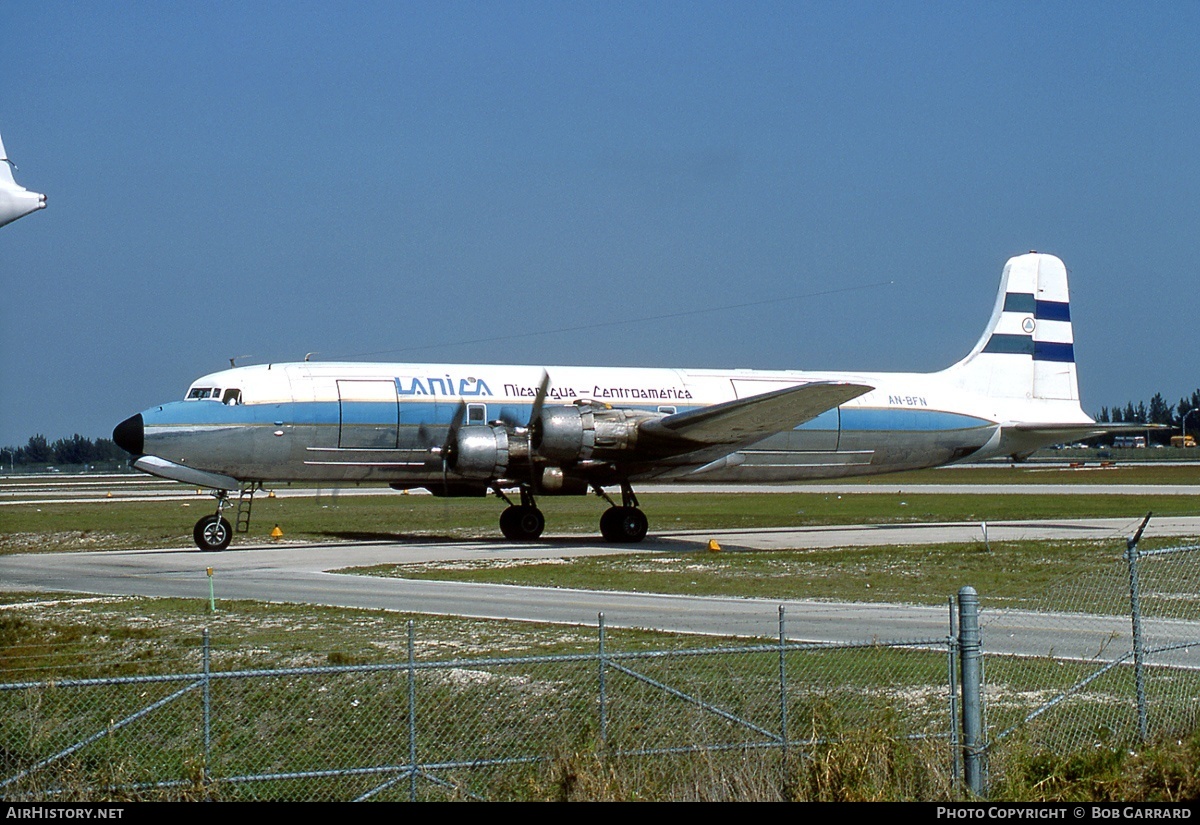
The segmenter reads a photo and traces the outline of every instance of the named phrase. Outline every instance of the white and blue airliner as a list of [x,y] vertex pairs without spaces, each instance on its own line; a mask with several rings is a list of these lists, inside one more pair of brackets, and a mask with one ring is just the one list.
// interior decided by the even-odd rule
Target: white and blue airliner
[[[196,523],[193,536],[202,550],[225,549],[235,531],[221,513],[238,491],[238,530],[246,530],[254,492],[276,482],[378,482],[399,490],[421,487],[438,496],[480,496],[493,493],[508,504],[500,516],[500,529],[509,540],[535,540],[545,528],[538,497],[595,492],[609,504],[600,519],[600,533],[611,542],[640,542],[649,526],[632,487],[639,482],[666,481],[729,483],[829,479],[915,469],[998,456],[1026,457],[1039,447],[1107,432],[1080,409],[1065,265],[1054,255],[1029,253],[1008,260],[988,327],[971,352],[956,364],[935,373],[871,373],[443,364],[300,362],[238,367],[204,376],[190,386],[183,399],[148,409],[118,424],[114,441],[134,456],[133,466],[147,473],[212,489],[217,510]],[[604,489],[620,490],[619,504]]]

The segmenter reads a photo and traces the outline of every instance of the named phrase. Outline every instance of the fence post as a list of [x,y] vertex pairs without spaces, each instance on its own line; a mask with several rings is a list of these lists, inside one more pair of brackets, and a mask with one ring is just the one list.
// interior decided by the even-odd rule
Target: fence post
[[604,612],[599,612],[598,617],[598,637],[599,653],[598,660],[599,674],[599,732],[601,749],[605,751],[607,738],[606,687],[605,642],[605,633]]
[[1143,643],[1139,594],[1140,589],[1138,565],[1139,554],[1137,546],[1141,536],[1152,514],[1148,513],[1133,537],[1127,539],[1126,558],[1129,570],[1130,592],[1130,605],[1135,675],[1136,696],[1138,711],[1139,736],[1144,743],[1148,736],[1148,721],[1145,690],[1145,678],[1143,658]]
[[203,759],[201,779],[203,785],[206,787],[210,784],[209,769],[211,762],[211,661],[210,633],[208,628],[204,628],[202,636],[202,655],[204,683],[202,696],[203,712]]
[[780,727],[783,757],[786,765],[788,751],[788,737],[787,704],[785,656],[786,646],[785,617],[785,607],[781,604],[778,609],[779,615],[779,677],[780,699]]
[[408,645],[408,701],[409,769],[410,801],[416,802],[417,765],[416,760],[416,707],[414,620],[410,619],[407,624]]
[[963,586],[958,593],[960,624],[959,642],[962,700],[962,714],[964,779],[969,790],[975,795],[982,798],[985,792],[983,778],[983,751],[981,663],[981,642],[978,609],[979,605],[977,593],[973,587]]

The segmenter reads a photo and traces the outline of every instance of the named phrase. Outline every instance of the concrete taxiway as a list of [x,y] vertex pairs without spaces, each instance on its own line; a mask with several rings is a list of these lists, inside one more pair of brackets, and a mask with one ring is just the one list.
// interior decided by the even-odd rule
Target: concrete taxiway
[[[536,543],[515,544],[499,540],[376,542],[244,546],[221,553],[204,553],[191,549],[12,555],[0,557],[0,589],[207,599],[207,567],[213,567],[217,598],[310,604],[440,615],[594,626],[603,613],[606,625],[718,636],[777,638],[782,609],[788,639],[811,642],[848,642],[868,640],[936,640],[948,634],[947,607],[703,597],[377,578],[335,572],[342,569],[386,564],[507,559],[544,559],[620,553],[707,552],[709,539],[717,540],[725,552],[770,549],[982,541],[982,524],[846,525],[832,527],[666,533],[632,547],[616,546],[587,537],[549,536]],[[1041,615],[1018,617],[1009,611],[1004,618],[1022,626],[1019,634],[993,628],[987,645],[991,652],[1090,658],[1130,632],[1127,618],[1099,618],[1082,630],[1077,619]],[[1042,538],[1111,538],[1118,549],[1137,526],[1137,521],[1080,519],[1049,522],[1001,522],[987,526],[991,540]],[[1192,623],[1165,623],[1153,631],[1187,647],[1179,664],[1200,667],[1200,640]],[[1147,535],[1200,535],[1200,518],[1152,520]]]

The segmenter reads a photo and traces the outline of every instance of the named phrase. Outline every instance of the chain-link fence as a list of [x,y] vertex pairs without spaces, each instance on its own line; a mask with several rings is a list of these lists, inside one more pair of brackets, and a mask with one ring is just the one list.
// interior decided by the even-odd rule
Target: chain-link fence
[[785,643],[782,610],[780,641],[771,644],[614,650],[600,622],[594,651],[580,654],[458,659],[418,658],[411,622],[408,658],[398,663],[254,670],[214,670],[205,640],[200,671],[172,675],[0,684],[0,739],[3,745],[0,795],[10,800],[58,798],[375,799],[519,799],[560,797],[593,766],[589,782],[608,782],[608,793],[668,797],[706,774],[709,781],[761,784],[763,798],[778,798],[789,781],[780,771],[830,744],[872,729],[920,748],[943,778],[951,777],[955,758],[951,644],[948,638],[838,645]]
[[1132,747],[1155,738],[1187,736],[1200,725],[1200,544],[1149,550],[1139,549],[1140,530],[1120,555],[1116,551],[1097,560],[1093,575],[1074,578],[1032,595],[1019,606],[984,612],[984,650],[988,639],[1005,636],[1040,639],[1041,649],[1024,656],[988,656],[985,660],[986,729],[991,733],[988,751],[993,780],[1002,778],[1011,748],[1061,753],[1102,748]]

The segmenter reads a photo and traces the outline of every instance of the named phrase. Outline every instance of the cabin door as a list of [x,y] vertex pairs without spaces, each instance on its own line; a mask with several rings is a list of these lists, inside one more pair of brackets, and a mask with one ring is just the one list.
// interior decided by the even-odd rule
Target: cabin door
[[339,408],[339,434],[338,447],[345,449],[396,449],[398,445],[399,415],[398,397],[394,380],[338,380]]

